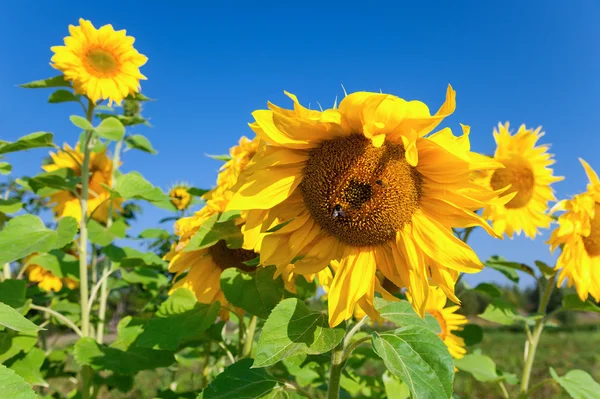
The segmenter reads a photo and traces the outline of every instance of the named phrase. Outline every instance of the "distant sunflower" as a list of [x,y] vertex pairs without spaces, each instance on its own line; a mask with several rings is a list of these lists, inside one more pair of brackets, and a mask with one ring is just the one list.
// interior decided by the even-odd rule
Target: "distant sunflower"
[[41,290],[49,292],[51,291],[58,292],[62,289],[64,284],[68,289],[73,290],[79,286],[78,282],[68,277],[61,278],[55,275],[50,271],[36,264],[27,264],[28,260],[33,258],[37,254],[33,254],[24,259],[25,267],[25,273],[29,281],[36,283]]
[[595,171],[584,160],[580,159],[588,177],[589,183],[586,192],[576,195],[571,199],[559,202],[553,209],[555,211],[562,210],[566,211],[558,219],[558,226],[552,233],[548,242],[553,252],[557,247],[562,246],[562,252],[557,260],[556,269],[561,269],[558,278],[558,287],[566,280],[569,286],[575,285],[579,298],[585,302],[590,294],[596,301],[600,303],[600,181]]
[[97,30],[90,21],[79,19],[80,26],[69,25],[70,36],[64,38],[65,46],[54,46],[50,49],[55,53],[51,60],[53,67],[63,72],[66,80],[72,81],[75,92],[86,95],[89,99],[95,102],[99,100],[108,99],[110,105],[113,101],[120,104],[125,97],[140,91],[139,81],[147,79],[138,69],[146,63],[147,57],[139,53],[133,46],[135,39],[130,36],[126,36],[126,30],[115,31],[111,24],[105,25]]
[[548,214],[548,202],[556,200],[551,184],[560,181],[562,177],[553,176],[553,171],[549,166],[555,163],[548,151],[549,145],[535,145],[542,136],[541,127],[533,130],[521,125],[516,134],[511,135],[509,131],[509,122],[504,125],[498,124],[498,130],[494,129],[494,136],[497,146],[494,159],[502,163],[505,167],[492,172],[482,172],[477,179],[478,183],[497,190],[511,186],[505,193],[515,193],[513,198],[509,202],[502,204],[489,205],[484,208],[482,217],[491,221],[495,232],[500,235],[505,233],[512,238],[515,233],[519,234],[523,231],[527,237],[534,238],[539,232],[538,228],[549,228],[552,219]]
[[448,296],[454,299],[453,288],[459,272],[472,273],[480,271],[483,267],[473,250],[452,234],[452,227],[483,226],[491,235],[495,232],[473,211],[493,202],[502,202],[493,190],[473,184],[469,177],[474,170],[493,170],[502,166],[498,162],[470,151],[467,126],[462,137],[457,137],[447,128],[425,138],[455,107],[455,91],[449,86],[444,104],[435,115],[431,115],[426,105],[418,101],[409,101],[387,94],[360,92],[346,96],[338,108],[320,112],[302,107],[295,96],[288,94],[294,103],[294,110],[284,109],[269,103],[269,110],[258,110],[253,113],[255,120],[250,126],[265,143],[243,172],[226,209],[245,213],[244,248],[260,252],[261,264],[283,268],[294,261],[294,273],[315,274],[335,260],[340,264],[329,291],[329,324],[334,326],[351,317],[358,302],[363,310],[373,307],[375,273],[378,269],[398,286],[407,287],[414,297],[413,305],[419,314],[424,314],[429,284],[440,285]]
[[186,209],[191,205],[192,197],[188,190],[189,190],[189,186],[186,184],[180,183],[173,186],[169,191],[169,195],[171,203],[175,206],[177,210],[184,210]]
[[[191,217],[181,218],[175,224],[175,234],[180,238],[164,259],[169,260],[169,271],[176,274],[177,281],[170,292],[182,287],[189,289],[195,294],[197,300],[202,303],[211,303],[219,300],[223,305],[227,303],[220,286],[220,277],[223,270],[232,267],[245,271],[251,271],[256,269],[243,263],[258,257],[256,253],[250,250],[228,248],[225,241],[221,240],[211,247],[187,252],[183,251],[189,241],[203,224],[212,216],[224,211],[229,197],[232,195],[228,192],[235,183],[241,169],[246,166],[256,151],[258,144],[258,138],[252,140],[242,137],[239,146],[231,148],[232,159],[226,163],[219,174],[217,187],[209,193],[205,206]],[[238,218],[235,223],[240,227],[244,222],[244,218]]]
[[[106,154],[106,149],[100,152],[92,152],[90,156],[89,172],[88,207],[88,216],[92,215],[93,219],[102,222],[106,222],[111,204],[110,193],[103,185],[110,186],[113,178],[113,166],[112,161]],[[63,150],[50,154],[52,162],[41,167],[47,172],[51,172],[66,168],[72,170],[75,176],[81,176],[81,166],[83,162],[83,155],[77,144],[75,150],[65,143]],[[81,217],[81,208],[79,200],[73,192],[66,190],[55,192],[49,195],[50,203],[54,204],[53,209],[58,218],[70,216],[80,221]],[[119,210],[124,200],[120,198],[113,198],[112,203],[112,210]]]

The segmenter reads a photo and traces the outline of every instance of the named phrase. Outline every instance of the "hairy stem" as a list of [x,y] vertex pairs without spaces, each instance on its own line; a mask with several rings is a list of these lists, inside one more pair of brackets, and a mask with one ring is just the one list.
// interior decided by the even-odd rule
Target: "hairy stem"
[[342,341],[332,352],[330,372],[328,389],[327,396],[328,399],[338,399],[339,397],[341,378],[342,372],[345,364],[344,357],[344,342]]
[[243,350],[242,355],[243,358],[249,357],[251,355],[255,331],[257,322],[257,316],[252,316],[250,320],[249,324],[246,330],[246,334],[244,342]]
[[[545,319],[538,319],[535,324],[531,339],[528,344],[528,348],[525,359],[525,363],[521,383],[521,393],[526,394],[529,386],[532,368],[535,357],[536,351],[544,326]],[[555,284],[556,284],[556,273],[548,281],[539,304],[538,311],[539,314],[545,314],[548,303]]]
[[83,334],[81,330],[77,325],[60,313],[53,310],[49,308],[40,306],[31,303],[30,308],[36,310],[49,314],[55,317],[61,321],[66,325],[72,329],[75,333],[81,337]]

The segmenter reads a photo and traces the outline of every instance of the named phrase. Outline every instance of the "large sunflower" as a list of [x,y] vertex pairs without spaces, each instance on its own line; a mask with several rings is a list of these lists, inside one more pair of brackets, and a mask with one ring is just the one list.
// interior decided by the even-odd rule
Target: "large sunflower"
[[[179,239],[172,249],[164,258],[170,261],[169,271],[176,274],[177,281],[171,291],[184,287],[192,291],[200,303],[211,303],[217,301],[227,303],[220,287],[220,276],[222,271],[233,266],[245,271],[250,271],[255,269],[242,263],[256,258],[257,254],[250,250],[241,249],[230,249],[223,240],[208,248],[193,251],[183,252],[189,241],[204,223],[212,216],[224,211],[231,195],[229,191],[236,181],[241,169],[245,166],[256,152],[258,147],[258,138],[252,140],[242,137],[238,146],[233,147],[230,151],[232,159],[225,164],[219,173],[217,187],[204,197],[209,197],[204,207],[192,216],[179,219],[175,224],[175,232]],[[244,218],[238,218],[235,223],[241,226],[244,222]]]
[[584,160],[580,159],[589,179],[589,183],[586,192],[576,195],[572,199],[559,202],[553,210],[566,210],[558,219],[558,227],[552,232],[549,243],[553,252],[557,247],[562,246],[562,252],[557,260],[556,268],[561,269],[558,278],[559,287],[566,279],[569,286],[575,285],[579,297],[584,302],[590,294],[596,301],[600,302],[600,180],[597,174]]
[[474,273],[483,267],[473,250],[452,234],[452,227],[482,226],[492,235],[494,231],[474,211],[490,203],[503,202],[493,190],[474,184],[469,175],[476,170],[492,170],[502,166],[498,162],[470,151],[467,126],[462,137],[455,137],[448,128],[426,137],[455,107],[455,91],[448,86],[445,104],[432,116],[426,105],[418,101],[407,101],[391,95],[363,92],[353,93],[344,98],[339,107],[321,112],[302,107],[294,95],[288,94],[294,103],[294,110],[288,110],[269,104],[269,110],[254,111],[255,122],[249,126],[266,142],[240,176],[227,209],[248,212],[244,229],[244,247],[260,253],[261,263],[282,268],[294,262],[294,273],[315,274],[335,259],[340,264],[329,292],[329,323],[334,326],[351,317],[356,304],[372,308],[377,269],[398,286],[407,287],[413,296],[415,309],[423,316],[430,284],[438,285],[454,300],[453,288],[459,272]]
[[50,49],[55,53],[51,60],[53,67],[63,72],[66,79],[72,81],[75,92],[85,95],[94,102],[108,98],[110,106],[113,101],[119,104],[127,95],[139,92],[140,88],[139,81],[147,78],[139,72],[139,68],[146,63],[147,57],[139,53],[133,46],[135,39],[127,35],[125,30],[115,31],[111,24],[105,25],[97,30],[90,21],[79,19],[80,26],[69,25],[70,36],[64,38],[65,46],[54,46]]
[[[111,187],[113,165],[111,160],[106,154],[106,149],[100,152],[92,152],[90,156],[88,199],[88,216],[92,215],[93,219],[102,222],[106,222],[111,204],[110,194],[105,185]],[[65,143],[63,150],[50,154],[52,162],[41,167],[46,171],[51,172],[66,168],[72,170],[75,176],[81,176],[81,166],[83,162],[83,154],[77,144],[74,149]],[[58,218],[70,216],[80,221],[81,217],[81,208],[79,200],[73,192],[66,190],[55,192],[49,195],[50,203],[54,204],[53,209]],[[119,210],[124,200],[120,198],[112,198],[112,210]]]
[[553,171],[549,166],[555,163],[548,151],[549,145],[535,145],[542,136],[541,127],[533,130],[521,125],[516,134],[512,135],[509,131],[509,122],[504,125],[498,124],[498,130],[494,129],[494,137],[498,147],[493,158],[502,163],[505,167],[492,172],[479,173],[478,182],[495,190],[501,189],[509,186],[506,193],[514,193],[514,197],[505,204],[490,205],[484,208],[482,216],[492,222],[494,230],[497,234],[505,233],[512,238],[515,233],[519,234],[523,231],[527,237],[534,238],[539,233],[538,228],[549,228],[552,219],[548,214],[548,202],[557,200],[550,185],[564,178],[553,176]]
[[454,334],[455,331],[462,331],[463,325],[469,323],[466,317],[456,313],[460,307],[455,305],[446,307],[447,300],[446,296],[442,290],[436,287],[430,287],[429,296],[425,307],[427,312],[434,316],[440,326],[441,331],[438,335],[446,345],[451,355],[456,359],[463,358],[466,352],[464,339]]

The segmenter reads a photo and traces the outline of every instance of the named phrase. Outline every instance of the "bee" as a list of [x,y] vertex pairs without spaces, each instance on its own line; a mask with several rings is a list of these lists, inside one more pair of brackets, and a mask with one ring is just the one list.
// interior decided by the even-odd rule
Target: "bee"
[[345,217],[346,216],[341,205],[340,204],[336,204],[334,207],[333,213],[332,214],[333,218],[341,217]]

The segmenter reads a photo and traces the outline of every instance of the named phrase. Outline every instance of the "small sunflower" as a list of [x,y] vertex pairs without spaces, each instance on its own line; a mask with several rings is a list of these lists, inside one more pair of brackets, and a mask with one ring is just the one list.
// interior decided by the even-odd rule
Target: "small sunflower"
[[105,25],[97,30],[90,21],[79,19],[80,26],[69,25],[70,36],[64,38],[65,46],[54,46],[50,49],[55,53],[51,59],[53,67],[63,72],[66,80],[72,81],[75,92],[86,96],[93,101],[109,99],[109,106],[113,102],[120,104],[124,98],[139,91],[140,87],[139,81],[147,78],[139,72],[139,68],[147,62],[147,57],[139,53],[133,46],[135,39],[130,36],[126,36],[126,30],[115,31],[111,24]]
[[580,159],[588,177],[589,183],[586,192],[576,195],[572,199],[561,201],[554,207],[552,211],[565,210],[563,214],[558,217],[558,226],[552,233],[548,242],[551,246],[552,251],[561,246],[563,251],[557,260],[556,269],[561,269],[558,278],[558,287],[566,280],[569,286],[575,285],[579,298],[585,302],[590,294],[596,301],[600,303],[600,180],[594,170],[584,160]]
[[493,158],[502,163],[505,167],[492,172],[486,171],[478,174],[476,179],[478,183],[496,190],[507,188],[506,193],[513,193],[514,197],[508,203],[485,206],[482,216],[492,222],[494,230],[497,234],[505,233],[512,238],[515,233],[519,234],[523,231],[527,237],[534,238],[539,233],[538,228],[548,228],[552,220],[548,213],[548,202],[556,200],[551,184],[562,180],[562,177],[553,176],[553,171],[549,166],[555,163],[548,151],[549,145],[535,145],[542,136],[541,127],[533,130],[521,125],[516,134],[512,135],[509,131],[509,122],[504,125],[498,124],[498,130],[494,129],[494,137],[498,147]]
[[407,287],[414,297],[413,305],[419,314],[424,315],[430,284],[441,286],[447,296],[456,301],[453,290],[459,272],[472,273],[480,271],[483,266],[472,249],[452,234],[452,227],[482,226],[489,234],[496,235],[485,220],[473,211],[491,203],[503,203],[494,190],[474,184],[469,176],[476,170],[495,170],[503,165],[491,159],[470,151],[467,126],[462,137],[457,137],[447,128],[426,137],[455,107],[455,91],[448,86],[445,104],[432,116],[424,102],[409,101],[387,94],[360,92],[346,96],[338,108],[320,112],[302,107],[295,96],[287,93],[294,103],[294,110],[287,110],[269,103],[269,110],[258,110],[253,113],[255,120],[250,126],[265,143],[241,174],[227,210],[241,210],[245,215],[244,248],[260,253],[261,264],[284,268],[295,260],[293,273],[314,274],[325,268],[334,260],[340,263],[328,293],[329,323],[334,326],[351,317],[357,303],[372,310],[377,270],[400,287]]
[[179,183],[172,187],[169,191],[169,195],[171,203],[175,206],[177,210],[184,210],[186,209],[191,205],[192,197],[188,190],[189,190],[189,186],[183,183]]
[[68,277],[61,278],[55,275],[50,271],[36,264],[27,264],[28,260],[37,255],[35,253],[24,259],[25,269],[25,273],[29,281],[37,284],[41,290],[49,292],[51,291],[58,292],[62,289],[64,284],[68,289],[73,290],[79,286],[78,282]]
[[[101,222],[106,222],[111,203],[110,193],[103,185],[110,186],[112,181],[113,167],[112,161],[106,154],[106,149],[100,152],[92,152],[90,158],[89,175],[88,214],[94,219]],[[51,172],[67,168],[72,170],[75,176],[81,176],[81,165],[83,161],[83,155],[77,144],[75,150],[65,143],[63,150],[50,154],[52,162],[41,167],[47,172]],[[70,216],[80,221],[81,217],[81,208],[79,200],[73,192],[65,190],[49,194],[50,203],[54,204],[53,209],[58,218]],[[123,198],[113,198],[112,203],[113,210],[121,209]]]
[[[174,285],[171,292],[182,287],[189,289],[195,294],[197,300],[202,303],[211,303],[219,300],[223,305],[227,303],[220,286],[220,276],[222,271],[233,266],[244,271],[253,271],[254,267],[248,266],[244,263],[257,257],[256,253],[250,250],[228,248],[224,239],[210,247],[188,252],[182,252],[189,241],[198,230],[211,216],[224,211],[231,194],[228,192],[235,183],[241,168],[245,167],[256,151],[258,144],[258,137],[252,140],[242,137],[239,145],[231,149],[232,159],[226,163],[219,174],[217,187],[209,193],[207,201],[203,208],[190,217],[182,218],[175,223],[175,234],[180,238],[164,259],[169,260],[169,271],[176,274],[176,279],[183,275]],[[244,218],[238,218],[235,223],[240,227],[244,222]]]

